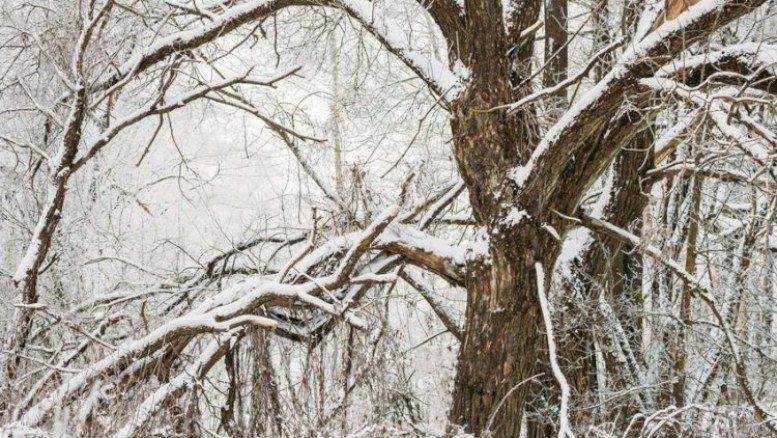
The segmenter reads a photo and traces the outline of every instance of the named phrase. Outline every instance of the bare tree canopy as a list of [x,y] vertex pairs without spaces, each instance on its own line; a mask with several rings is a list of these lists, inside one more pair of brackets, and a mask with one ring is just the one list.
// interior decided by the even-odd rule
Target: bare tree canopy
[[40,0],[6,0],[0,8],[0,287],[5,293],[0,361],[0,433],[4,436],[215,436],[472,436],[515,437],[748,436],[777,435],[777,272],[774,221],[777,210],[777,10],[769,0],[620,1],[514,0]]

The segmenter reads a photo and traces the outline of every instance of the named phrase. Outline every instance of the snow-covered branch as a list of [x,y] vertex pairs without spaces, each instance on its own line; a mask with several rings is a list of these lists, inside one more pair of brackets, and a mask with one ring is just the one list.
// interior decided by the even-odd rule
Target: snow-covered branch
[[239,329],[221,334],[204,349],[198,356],[196,360],[177,376],[161,386],[149,396],[138,407],[135,412],[126,423],[114,436],[118,438],[130,438],[159,410],[164,406],[165,402],[174,398],[180,393],[192,387],[205,377],[212,368],[231,346],[231,339],[236,336]]
[[777,46],[769,44],[753,42],[727,46],[718,50],[693,56],[688,56],[673,60],[665,65],[656,73],[657,77],[673,78],[697,86],[703,81],[708,82],[715,80],[725,84],[744,88],[749,87],[773,94],[777,94],[777,77],[774,72],[777,65]]
[[427,270],[434,272],[456,285],[462,285],[464,280],[464,267],[466,263],[466,250],[406,225],[392,224],[381,237],[377,243],[379,247],[403,256],[412,263]]
[[[597,134],[622,104],[625,96],[641,92],[638,79],[653,76],[667,58],[672,59],[693,43],[707,36],[721,25],[748,13],[762,4],[765,0],[702,0],[674,20],[668,22],[642,39],[631,43],[618,62],[606,76],[574,103],[571,107],[544,136],[533,152],[527,163],[512,170],[510,177],[516,186],[524,188],[524,196],[528,198],[565,199],[556,192],[566,190],[573,181],[560,181],[569,173],[577,185],[582,184],[587,187],[598,175],[599,166],[593,165],[576,173],[566,172],[566,163],[575,162],[574,158],[594,154],[599,160],[608,161],[621,146],[615,142],[600,143],[587,141]],[[571,211],[577,205],[563,205],[558,210]],[[577,199],[571,199],[572,204],[576,204]]]
[[535,273],[537,284],[537,290],[540,306],[545,327],[548,348],[548,352],[551,368],[554,376],[561,390],[561,397],[559,413],[559,422],[558,437],[563,438],[567,437],[574,438],[575,434],[570,430],[568,411],[571,391],[568,382],[559,365],[556,349],[553,326],[551,318],[550,309],[545,289],[546,274],[543,266],[541,262],[535,262]]
[[438,95],[448,102],[455,99],[463,86],[466,77],[461,77],[450,70],[447,65],[432,54],[413,46],[412,42],[398,24],[386,16],[376,16],[374,3],[364,0],[332,0],[361,23],[376,39],[401,60]]
[[169,113],[206,96],[210,93],[239,84],[269,86],[298,72],[301,67],[295,66],[283,70],[277,74],[268,78],[256,78],[250,77],[250,71],[246,74],[221,80],[211,84],[203,85],[181,95],[167,99],[169,103],[159,104],[166,97],[160,96],[155,100],[148,103],[142,108],[116,121],[88,146],[83,154],[73,164],[73,171],[77,170],[85,164],[114,138],[127,128],[151,116]]
[[425,299],[442,323],[459,341],[463,341],[463,316],[461,315],[445,303],[443,298],[438,296],[434,291],[434,288],[418,273],[411,269],[405,269],[400,274],[401,278],[418,291],[421,296]]
[[269,328],[279,327],[277,321],[252,315],[261,306],[297,306],[310,307],[343,319],[356,327],[366,328],[367,323],[354,314],[342,303],[328,301],[330,292],[347,285],[360,257],[370,248],[371,244],[398,214],[402,204],[397,204],[380,215],[369,227],[359,234],[359,238],[342,257],[336,270],[327,276],[316,278],[305,276],[309,281],[285,284],[270,281],[262,277],[248,280],[224,291],[204,302],[198,307],[183,316],[170,321],[139,340],[124,344],[104,359],[90,366],[66,382],[57,390],[25,412],[18,422],[27,425],[40,424],[51,410],[65,399],[84,391],[94,380],[120,374],[123,369],[151,355],[177,339],[188,339],[199,334],[228,331],[247,324]]
[[730,123],[730,115],[734,113],[733,108],[726,102],[727,98],[737,94],[737,90],[732,90],[728,93],[724,91],[716,94],[709,94],[691,89],[671,79],[657,77],[642,80],[641,83],[656,90],[672,93],[694,105],[701,110],[706,110],[705,114],[723,135],[729,139],[739,148],[754,160],[762,165],[768,164],[770,155],[767,148],[754,139],[748,136],[738,128]]

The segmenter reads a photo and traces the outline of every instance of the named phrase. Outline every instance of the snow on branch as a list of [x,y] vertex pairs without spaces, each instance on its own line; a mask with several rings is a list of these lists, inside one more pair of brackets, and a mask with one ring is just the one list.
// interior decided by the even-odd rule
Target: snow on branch
[[622,39],[617,39],[590,57],[588,63],[577,73],[551,87],[546,88],[530,94],[519,100],[510,104],[493,108],[493,110],[503,109],[507,109],[509,113],[515,113],[523,107],[544,97],[555,94],[559,91],[567,88],[579,82],[585,78],[596,65],[600,64],[605,55],[622,46],[626,41]]
[[240,26],[290,6],[328,6],[342,9],[357,20],[390,51],[396,55],[439,95],[447,101],[454,100],[462,86],[466,73],[458,75],[451,71],[445,63],[426,51],[414,46],[409,40],[407,33],[399,24],[386,17],[375,18],[373,3],[363,0],[254,0],[226,9],[222,14],[208,14],[209,21],[204,24],[160,38],[149,45],[140,49],[126,62],[119,67],[117,73],[105,81],[97,88],[105,90],[104,97],[126,84],[130,79],[173,54],[196,48],[231,32]]
[[768,410],[757,398],[747,376],[747,370],[744,359],[741,354],[734,334],[726,318],[719,308],[716,298],[694,275],[688,272],[677,262],[666,257],[661,250],[649,244],[630,232],[607,222],[582,213],[579,218],[583,225],[592,230],[631,245],[639,252],[652,258],[665,266],[684,283],[690,287],[694,296],[700,298],[710,311],[724,335],[734,362],[734,372],[738,385],[743,392],[747,401],[753,409],[756,415],[773,433],[777,433],[777,414]]
[[356,19],[391,52],[397,56],[426,83],[436,93],[448,102],[454,100],[461,89],[466,77],[461,77],[450,70],[445,63],[438,59],[432,54],[413,46],[407,31],[402,29],[399,24],[384,16],[376,17],[374,3],[363,0],[337,0],[333,3],[339,4],[350,15]]
[[768,149],[756,140],[750,137],[729,122],[730,115],[734,112],[731,105],[724,101],[733,97],[739,92],[734,89],[728,92],[724,90],[715,94],[709,94],[691,89],[671,79],[655,77],[644,79],[639,82],[655,90],[672,93],[691,103],[700,109],[706,109],[705,114],[725,137],[732,141],[736,146],[761,165],[766,165],[771,157]]
[[[277,300],[291,301],[310,297],[309,293],[316,289],[316,285],[306,284],[297,286],[268,285],[258,288],[248,300],[241,300],[218,307],[204,314],[199,314],[195,311],[166,323],[145,337],[122,345],[114,352],[100,361],[88,367],[78,374],[64,383],[56,390],[30,409],[20,418],[19,423],[26,425],[39,425],[54,408],[68,398],[77,395],[97,379],[110,375],[115,375],[132,363],[150,355],[175,339],[204,333],[223,332],[245,325],[257,325],[273,329],[278,323],[269,319],[247,314],[255,309],[251,304],[259,305]],[[316,304],[316,301],[307,299],[308,303]]]
[[[382,252],[371,260],[363,265],[353,277],[347,286],[336,293],[342,309],[346,309],[359,302],[366,292],[371,289],[375,282],[358,282],[353,280],[369,278],[387,280],[394,280],[397,275],[389,272],[401,272],[402,257]],[[333,328],[336,321],[336,315],[315,315],[311,320],[292,324],[281,323],[274,331],[277,335],[294,340],[304,340],[314,344],[324,337]],[[269,313],[273,314],[275,310],[271,309]]]
[[456,310],[451,308],[434,292],[434,288],[418,273],[412,269],[405,269],[400,275],[402,279],[412,286],[426,301],[448,331],[456,337],[462,343],[464,339],[463,334],[464,329],[463,318]]
[[169,103],[160,104],[160,100],[165,96],[159,96],[159,98],[147,104],[142,108],[130,114],[115,122],[107,129],[87,148],[85,153],[74,162],[73,169],[75,170],[81,167],[104,147],[123,130],[150,116],[164,114],[180,108],[196,100],[203,98],[212,92],[239,84],[269,86],[298,72],[302,67],[294,66],[283,70],[274,76],[263,78],[250,77],[251,70],[242,75],[221,80],[213,83],[200,86],[184,94],[168,99]]
[[230,347],[230,339],[237,335],[237,331],[233,330],[222,334],[208,345],[199,355],[196,360],[177,376],[161,386],[139,405],[134,414],[120,430],[115,434],[115,438],[130,438],[158,411],[164,406],[167,401],[175,397],[181,392],[194,386],[199,380],[203,379],[217,361]]
[[402,255],[411,262],[423,268],[439,275],[456,285],[462,285],[464,278],[464,267],[466,263],[466,251],[463,247],[454,246],[443,240],[402,224],[392,224],[380,238],[377,242],[378,246],[394,253]]
[[464,191],[465,185],[463,180],[459,180],[439,196],[427,210],[420,220],[418,225],[421,230],[425,229],[440,213],[445,208],[460,194]]
[[[104,333],[107,328],[116,324],[120,321],[128,317],[120,312],[107,317],[99,324],[97,328],[90,333],[85,340],[81,341],[76,348],[57,363],[57,367],[66,367],[86,352],[88,347],[93,343],[92,339],[97,339],[98,336]],[[22,401],[17,404],[12,415],[13,420],[19,418],[21,409],[28,408],[34,399],[57,374],[56,369],[51,368],[30,388]]]
[[[343,290],[333,292],[345,308],[359,301],[375,281],[392,282],[398,275],[406,280],[404,273],[409,270],[402,268],[402,263],[409,262],[423,269],[441,276],[454,284],[463,281],[463,264],[466,251],[440,239],[422,232],[463,190],[463,183],[459,181],[439,192],[409,211],[398,216],[375,241],[373,248],[383,250],[368,262],[362,265]],[[297,273],[313,272],[317,266],[326,266],[326,261],[349,249],[355,240],[356,233],[334,239],[311,251],[307,251],[291,264]],[[334,320],[332,316],[321,315],[309,321],[292,325],[283,324],[276,329],[276,334],[295,340],[304,339],[315,342],[327,333],[333,326]],[[293,283],[298,280],[291,276],[287,282]],[[307,276],[298,274],[298,278],[307,278]],[[365,283],[360,282],[361,279],[370,280]],[[421,215],[420,221],[415,219]]]
[[663,67],[657,72],[657,76],[668,77],[681,73],[686,74],[690,71],[699,69],[705,66],[723,66],[734,65],[746,67],[754,72],[760,69],[769,69],[777,66],[777,45],[773,45],[761,43],[743,43],[722,48],[718,50],[674,60]]
[[642,410],[652,410],[655,406],[654,398],[651,392],[643,390],[650,386],[645,377],[645,372],[642,365],[637,359],[633,351],[627,334],[608,301],[601,291],[598,300],[599,310],[604,319],[607,323],[613,343],[611,348],[614,357],[623,370],[623,372],[629,382],[630,386],[636,389],[634,396],[635,400],[640,406]]
[[[274,244],[280,247],[291,247],[305,240],[310,234],[306,232],[285,233],[269,233],[238,243],[231,248],[201,263],[203,269],[194,273],[182,276],[173,280],[165,279],[150,285],[140,292],[130,292],[124,291],[102,294],[82,302],[71,308],[67,313],[72,316],[79,313],[98,310],[102,312],[111,307],[146,298],[156,294],[171,294],[176,291],[177,299],[166,306],[162,313],[166,314],[180,303],[190,299],[195,291],[202,290],[212,281],[235,272],[226,268],[228,260],[248,250],[263,244]],[[103,257],[86,263],[92,263],[108,259],[134,264],[129,261]]]
[[200,26],[185,30],[160,38],[149,45],[140,49],[126,62],[118,68],[118,72],[111,78],[103,88],[109,87],[107,95],[124,81],[144,71],[172,54],[196,48],[229,33],[244,24],[255,20],[285,7],[299,4],[299,1],[289,0],[253,0],[227,9],[222,13],[214,16],[206,23]]
[[[702,0],[674,20],[667,22],[641,40],[632,42],[615,67],[600,81],[579,99],[571,107],[546,134],[534,150],[527,163],[512,170],[509,176],[518,187],[524,187],[530,180],[530,175],[542,175],[531,180],[538,190],[548,187],[553,189],[565,168],[557,163],[567,163],[580,149],[586,147],[586,142],[621,104],[625,95],[635,92],[638,79],[653,75],[663,63],[685,50],[690,44],[730,21],[748,13],[765,2],[765,0]],[[534,171],[537,166],[543,169]],[[602,151],[602,156],[608,155]]]
[[561,397],[559,417],[559,424],[558,437],[563,438],[567,437],[574,438],[574,435],[569,426],[568,408],[571,391],[570,387],[558,363],[558,360],[549,306],[545,288],[545,271],[542,262],[535,262],[535,272],[537,284],[537,290],[546,333],[550,363],[553,374],[561,390]]
[[[375,239],[372,247],[387,251],[394,254],[400,255],[412,263],[426,270],[436,273],[456,285],[461,285],[464,277],[464,268],[466,261],[466,249],[452,244],[408,225],[390,222]],[[315,267],[330,259],[335,254],[352,249],[355,242],[361,241],[356,232],[330,240],[311,251],[294,264],[293,271],[299,273],[309,272]],[[290,276],[289,282],[293,282],[296,277]],[[420,225],[427,222],[421,221]]]
[[[314,308],[342,319],[359,328],[367,328],[367,323],[347,309],[347,305],[336,300],[332,302],[318,297],[325,294],[333,298],[330,291],[347,286],[359,259],[400,212],[403,200],[377,217],[358,237],[341,258],[338,268],[331,274],[318,278],[303,275],[308,281],[290,284],[267,281],[265,277],[254,278],[232,287],[213,297],[185,315],[168,322],[141,339],[123,344],[102,360],[88,367],[67,381],[21,416],[19,423],[27,426],[40,425],[54,408],[68,399],[86,390],[95,380],[119,374],[134,363],[141,361],[178,339],[190,339],[194,336],[205,333],[225,333],[248,324],[272,329],[278,327],[279,323],[271,319],[257,316],[252,313],[262,306],[302,306]],[[387,281],[388,277],[371,277],[365,273],[361,276],[364,281]]]

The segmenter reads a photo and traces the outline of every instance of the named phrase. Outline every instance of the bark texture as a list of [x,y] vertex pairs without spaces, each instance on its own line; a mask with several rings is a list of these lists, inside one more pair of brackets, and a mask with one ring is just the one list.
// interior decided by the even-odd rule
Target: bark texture
[[[523,410],[531,391],[531,382],[524,382],[536,373],[538,362],[537,352],[542,351],[543,338],[539,328],[541,320],[537,298],[534,265],[538,255],[543,262],[552,261],[554,244],[537,230],[536,224],[514,206],[516,190],[506,183],[507,171],[526,162],[537,139],[534,115],[528,110],[513,115],[488,109],[511,102],[515,96],[510,77],[512,62],[507,55],[509,48],[508,35],[493,30],[504,29],[502,2],[490,0],[466,2],[468,51],[464,61],[472,70],[471,84],[453,106],[452,128],[457,162],[468,189],[474,216],[488,242],[488,252],[475,254],[468,263],[465,283],[468,293],[465,334],[461,350],[450,421],[478,434],[489,430],[496,436],[517,436],[520,430]],[[526,46],[512,50],[525,55]],[[535,20],[523,16],[523,21],[530,23]],[[487,34],[494,36],[489,38],[476,37]],[[541,251],[526,251],[527,247]]]

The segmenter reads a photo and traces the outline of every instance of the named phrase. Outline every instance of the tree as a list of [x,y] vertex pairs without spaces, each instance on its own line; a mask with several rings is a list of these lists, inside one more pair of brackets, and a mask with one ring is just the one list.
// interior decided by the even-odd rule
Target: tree
[[[665,13],[624,3],[619,35],[597,34],[588,60],[566,59],[568,44],[582,44],[581,32],[568,33],[570,18],[547,13],[543,66],[535,64],[542,3],[537,0],[423,1],[394,4],[361,0],[202,2],[84,1],[58,24],[59,11],[22,2],[9,3],[4,56],[17,79],[5,79],[4,103],[10,118],[30,111],[18,135],[2,135],[8,151],[23,151],[46,172],[46,193],[26,248],[11,276],[18,302],[5,339],[4,383],[21,381],[31,340],[47,328],[34,318],[47,307],[40,301],[40,276],[58,260],[51,254],[74,177],[130,128],[156,120],[161,127],[171,112],[204,99],[252,114],[263,122],[292,153],[341,223],[326,227],[314,212],[310,231],[256,237],[202,263],[199,272],[159,284],[183,290],[168,311],[191,300],[198,302],[179,315],[92,362],[82,356],[87,344],[73,348],[73,357],[34,359],[49,364],[58,362],[27,397],[22,393],[5,401],[6,418],[19,427],[45,427],[58,407],[86,399],[79,428],[100,435],[96,413],[106,401],[92,388],[128,391],[154,376],[162,381],[114,431],[121,437],[136,434],[159,410],[168,409],[222,362],[229,369],[235,348],[257,329],[271,330],[285,338],[318,342],[343,323],[355,329],[368,328],[356,306],[370,290],[403,280],[426,297],[448,330],[461,340],[449,422],[477,435],[518,436],[523,426],[531,436],[564,435],[590,424],[584,416],[570,418],[570,403],[607,385],[603,374],[615,376],[615,385],[635,394],[634,406],[625,406],[619,431],[650,424],[666,405],[685,409],[691,349],[693,314],[706,316],[719,335],[720,383],[732,376],[738,392],[759,422],[772,429],[773,418],[759,398],[746,356],[746,299],[727,297],[736,310],[724,310],[709,283],[699,277],[700,221],[716,207],[702,203],[706,175],[701,160],[725,158],[726,152],[708,151],[708,143],[724,138],[751,159],[749,175],[716,169],[715,179],[747,186],[770,166],[771,152],[753,142],[775,146],[769,102],[774,92],[774,47],[763,37],[765,0],[703,0],[687,7],[670,4]],[[449,115],[451,146],[460,180],[424,199],[415,195],[417,174],[409,174],[396,203],[380,210],[370,200],[359,168],[352,174],[353,199],[345,198],[341,163],[334,190],[299,146],[301,142],[325,142],[296,128],[296,119],[267,116],[247,88],[279,86],[299,73],[300,67],[226,74],[246,62],[249,41],[271,21],[292,27],[288,14],[345,15],[418,78]],[[637,353],[644,318],[632,307],[647,308],[640,287],[645,263],[655,263],[657,298],[678,302],[678,335],[658,340],[673,366],[657,371],[673,382],[672,403],[646,388],[644,354]],[[653,166],[679,154],[693,176],[666,206],[666,223],[681,221],[679,247],[670,256],[645,239],[644,227],[630,227],[645,215],[654,178],[677,171]],[[459,247],[427,232],[443,210],[465,189],[475,233],[469,249]],[[562,304],[566,316],[597,300],[608,335],[576,333],[562,340],[555,335],[551,301]],[[464,327],[439,303],[417,267],[467,291]],[[268,262],[258,269],[228,265],[237,255],[261,245],[296,249],[281,266]],[[573,258],[572,276],[553,275],[579,225],[602,237]],[[756,235],[769,236],[761,222],[741,225],[746,231],[737,266],[715,271],[741,273]],[[418,35],[394,8],[403,8],[425,18],[430,28]],[[551,423],[537,418],[543,401],[560,409]],[[68,378],[58,376],[77,358],[85,360],[83,370]],[[592,211],[582,207],[593,186],[603,192]],[[741,18],[750,31],[726,34],[727,25]],[[102,321],[85,338],[100,337],[112,322]],[[554,0],[547,9],[566,15],[568,4]],[[606,1],[592,7],[599,17],[610,14]],[[220,285],[221,279],[246,274],[244,282]],[[74,44],[67,44],[56,31],[72,32]],[[668,298],[676,280],[683,284],[676,298]],[[182,352],[198,352],[188,365],[181,360]],[[595,82],[585,85],[589,70],[596,69]],[[41,389],[59,379],[63,382],[54,390]],[[433,51],[437,36],[446,48]],[[332,122],[336,128],[343,117],[335,112]],[[125,299],[105,296],[99,304]],[[544,89],[534,91],[540,73]],[[613,299],[627,304],[611,310]],[[686,199],[691,211],[679,213]],[[768,215],[754,206],[754,217]],[[47,89],[32,82],[56,84]]]

